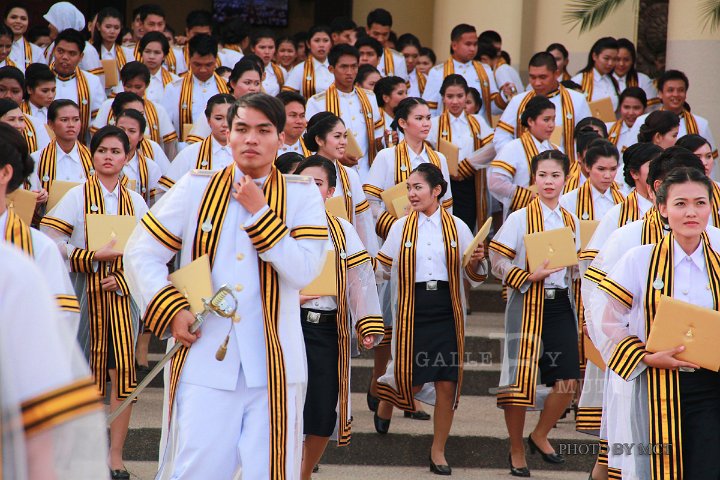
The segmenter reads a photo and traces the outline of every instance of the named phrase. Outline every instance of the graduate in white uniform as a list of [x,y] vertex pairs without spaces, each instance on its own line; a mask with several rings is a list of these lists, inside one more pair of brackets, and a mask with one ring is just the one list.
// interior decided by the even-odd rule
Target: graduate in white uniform
[[[676,146],[685,148],[695,154],[701,161],[705,170],[705,174],[709,177],[714,167],[715,159],[713,155],[712,148],[708,140],[701,136],[696,134],[687,134],[677,140]],[[717,181],[712,183],[717,185]]]
[[[14,37],[11,29],[3,23],[0,23],[0,67],[7,66],[14,66],[20,68],[10,57]],[[24,63],[21,69],[21,71],[24,71]]]
[[[336,439],[338,446],[347,446],[351,441],[350,374],[351,352],[361,349],[371,349],[381,341],[384,332],[380,304],[378,299],[372,260],[355,230],[349,222],[327,213],[330,239],[327,248],[335,256],[336,268],[334,272],[338,287],[336,296],[300,296],[301,309],[300,314],[308,364],[308,385],[304,408],[304,441],[301,479],[310,480],[314,467],[320,459],[330,438]],[[325,200],[332,198],[337,178],[335,167],[329,160],[319,155],[314,155],[303,161],[295,171],[300,175],[311,175]],[[358,345],[351,344],[353,337],[357,337]]]
[[588,325],[593,339],[611,371],[627,383],[626,398],[605,398],[618,408],[607,410],[608,421],[616,425],[624,435],[621,441],[664,446],[644,455],[634,448],[629,454],[617,455],[610,450],[610,472],[612,476],[633,479],[688,478],[714,478],[720,475],[720,462],[716,456],[706,456],[707,451],[717,451],[720,445],[720,416],[718,412],[720,394],[715,373],[676,358],[684,346],[653,353],[646,350],[645,343],[653,328],[653,318],[662,294],[701,307],[717,310],[720,293],[716,282],[720,265],[720,231],[708,226],[711,213],[712,182],[703,174],[692,168],[678,168],[669,173],[656,192],[658,208],[672,231],[654,245],[644,245],[629,250],[603,280],[597,293],[592,296],[593,308],[597,313]]
[[387,148],[398,144],[403,138],[402,133],[395,130],[390,129],[394,119],[394,111],[400,101],[408,97],[408,90],[406,81],[400,77],[394,76],[389,76],[380,79],[375,85],[373,89],[378,106],[381,110],[383,115],[385,132],[383,139],[383,145]]
[[43,50],[42,48],[29,41],[25,38],[28,29],[29,21],[29,17],[27,8],[18,2],[11,2],[6,7],[3,20],[5,25],[9,27],[13,33],[12,46],[10,53],[10,58],[16,65],[20,65],[22,70],[26,70],[29,65],[33,63],[46,63]]
[[423,97],[436,113],[440,113],[441,100],[439,91],[445,77],[453,73],[461,74],[467,81],[468,86],[476,88],[482,95],[483,103],[480,114],[484,116],[487,122],[491,123],[491,114],[500,114],[507,105],[508,98],[499,93],[491,68],[474,59],[477,52],[477,33],[475,27],[467,24],[460,24],[453,28],[451,34],[451,57],[445,62],[432,68],[428,74],[427,81]]
[[334,82],[334,76],[330,71],[327,57],[332,46],[330,28],[323,26],[313,26],[308,32],[306,46],[308,53],[306,60],[298,64],[290,71],[282,90],[298,92],[307,99],[318,93],[325,91]]
[[[598,286],[626,252],[639,245],[655,244],[669,232],[669,228],[659,214],[654,205],[640,220],[624,224],[603,238],[598,238],[604,231],[597,232],[590,243],[597,242],[593,248],[600,249],[588,267],[588,258],[581,260],[580,267],[583,272],[582,295],[585,306],[586,333],[593,334],[589,327],[600,313],[594,306],[593,298],[597,291]],[[617,413],[626,406],[626,401],[630,398],[631,386],[610,369],[606,369],[603,380],[596,377],[593,384],[584,384],[580,404],[590,415],[577,424],[584,427],[587,432],[594,433],[597,428],[596,417],[601,414],[602,420],[599,428],[600,450],[593,474],[597,476],[607,475],[608,467],[608,445],[631,440],[625,434],[627,422]],[[647,175],[648,194],[655,200],[655,192],[671,170],[681,167],[690,167],[702,172],[702,163],[683,148],[671,148],[663,152],[658,146],[638,144],[627,150],[639,154],[647,151],[649,156],[655,155],[649,164]],[[610,465],[610,470],[618,476],[624,457],[616,455]]]
[[637,131],[637,142],[644,142],[653,143],[664,149],[666,149],[674,145],[679,137],[680,119],[675,113],[667,110],[660,110],[652,112],[646,116],[644,115],[637,120],[631,131],[630,135]]
[[[146,326],[162,339],[172,335],[185,346],[171,365],[169,435],[157,478],[192,479],[200,477],[231,478],[240,467],[244,478],[298,479],[301,459],[302,412],[307,374],[303,339],[300,324],[298,294],[321,270],[327,239],[327,225],[321,197],[311,177],[284,176],[271,166],[282,140],[284,113],[282,102],[265,94],[250,94],[238,100],[228,113],[229,139],[235,163],[218,172],[203,171],[183,177],[155,206],[135,231],[125,251],[129,283],[145,314]],[[167,262],[179,251],[182,266],[205,254],[209,255],[214,289],[228,283],[240,307],[234,320],[208,315],[199,336],[188,331],[194,320],[184,295],[168,282]],[[228,339],[225,360],[215,360],[216,350]]]
[[654,107],[660,103],[657,90],[652,79],[645,74],[637,71],[636,66],[637,56],[634,44],[628,38],[620,38],[618,41],[618,53],[613,74],[618,83],[618,91],[623,92],[626,88],[633,87],[641,88],[645,92],[648,107]]
[[[123,253],[114,249],[115,239],[94,252],[88,249],[86,216],[95,214],[135,216],[139,220],[148,209],[141,196],[123,186],[119,179],[129,151],[128,138],[122,130],[113,126],[107,126],[97,132],[90,144],[95,172],[84,184],[71,189],[41,221],[41,230],[53,239],[67,261],[80,298],[81,320],[78,338],[90,363],[98,393],[103,397],[106,393],[106,377],[110,377],[110,404],[113,411],[136,387],[134,348],[138,331],[139,313],[128,288],[123,263]],[[110,453],[109,464],[113,479],[128,478],[122,454],[131,416],[131,408],[127,408],[110,427]]]
[[[34,172],[29,181],[31,190],[39,193],[38,204],[46,203],[53,182],[57,180],[82,183],[94,174],[91,151],[78,140],[81,129],[80,109],[72,100],[63,99],[53,101],[48,109],[48,125],[54,134],[55,139],[42,150],[32,153],[34,164]],[[41,208],[40,215],[45,212]]]
[[460,398],[463,380],[465,316],[464,279],[474,287],[483,282],[489,272],[483,245],[479,244],[473,251],[469,262],[465,264],[463,256],[473,240],[471,231],[464,222],[443,209],[441,200],[448,185],[440,168],[424,162],[413,169],[406,181],[411,210],[394,224],[377,257],[376,268],[378,280],[390,280],[392,290],[391,297],[399,299],[393,311],[392,359],[384,375],[378,379],[378,393],[381,400],[374,417],[376,432],[388,434],[393,406],[414,412],[417,399],[435,406],[433,441],[429,454],[430,471],[440,475],[451,475],[451,469],[445,456],[445,447]]
[[[550,53],[555,59],[557,67],[556,74],[557,72],[556,78],[558,82],[566,81],[571,79],[571,75],[567,72],[567,66],[569,63],[569,53],[566,47],[559,43],[552,43],[546,48],[545,52]],[[528,86],[529,91],[530,86]]]
[[352,168],[341,163],[347,144],[347,132],[343,120],[330,112],[320,112],[311,118],[306,132],[303,136],[305,145],[311,150],[332,162],[336,171],[337,181],[332,195],[343,197],[348,220],[354,227],[369,254],[374,257],[379,248],[373,216],[358,173]]
[[383,48],[383,51],[379,59],[378,68],[382,76],[398,76],[407,81],[408,79],[404,56],[400,53],[388,47],[387,43],[390,35],[393,22],[392,15],[386,9],[378,8],[368,13],[366,20],[366,33],[380,43]]
[[40,63],[35,63],[28,66],[25,72],[25,100],[22,101],[21,107],[24,113],[31,116],[42,125],[47,123],[47,110],[50,104],[55,99],[56,89],[56,79],[47,65]]
[[531,98],[526,104],[520,119],[520,123],[526,130],[520,137],[510,142],[497,152],[497,157],[491,162],[488,177],[488,186],[491,194],[503,204],[503,216],[507,217],[510,213],[528,205],[535,194],[529,188],[532,184],[532,177],[530,168],[532,160],[537,154],[547,150],[558,149],[549,140],[555,128],[556,107],[547,97],[537,95]]
[[150,81],[145,94],[146,98],[155,103],[161,103],[165,92],[165,86],[180,79],[177,75],[169,71],[163,63],[165,59],[170,53],[170,45],[164,34],[160,32],[147,32],[133,50],[133,59],[141,62],[147,66],[150,71]]
[[142,113],[131,108],[127,108],[117,115],[116,126],[123,130],[128,137],[130,146],[126,163],[123,168],[121,181],[125,187],[141,195],[147,205],[152,206],[155,202],[155,198],[159,191],[159,181],[162,173],[160,168],[154,160],[145,156],[140,147],[146,125]]
[[133,60],[133,58],[127,58],[121,44],[120,34],[123,24],[123,18],[120,12],[114,7],[105,7],[98,12],[95,16],[95,20],[90,31],[92,44],[99,56],[101,63],[101,67],[90,72],[99,77],[108,93],[113,86],[107,85],[104,67],[101,62],[104,60],[113,60],[116,74],[115,78],[119,79],[120,72],[127,62]]
[[616,39],[612,37],[602,37],[595,42],[588,54],[588,58],[586,66],[577,74],[570,79],[582,87],[582,91],[585,95],[588,102],[596,101],[605,98],[610,98],[613,106],[613,110],[617,110],[618,104],[619,87],[617,81],[613,75],[617,58],[619,45]]
[[[505,344],[497,403],[503,410],[510,440],[509,464],[512,476],[530,477],[525,458],[523,432],[527,408],[541,408],[542,412],[538,422],[528,438],[531,453],[539,452],[544,461],[554,464],[564,463],[563,455],[557,454],[548,440],[548,435],[573,398],[579,376],[577,317],[574,309],[572,292],[573,282],[579,275],[576,267],[548,269],[548,260],[533,273],[529,271],[523,237],[527,234],[567,227],[574,231],[576,249],[580,249],[579,221],[573,213],[563,209],[559,202],[564,183],[569,171],[569,158],[558,150],[548,150],[533,156],[531,168],[534,183],[538,185],[538,196],[526,207],[511,213],[490,244],[490,258],[493,274],[510,288],[505,317],[506,336],[517,340]],[[551,387],[549,392],[540,386]]]
[[215,73],[218,42],[207,34],[196,35],[188,42],[189,48],[189,73],[182,78],[166,86],[166,90],[162,102],[174,125],[180,141],[184,140],[186,125],[193,124],[197,118],[201,118],[208,99],[218,93],[230,93],[227,84],[220,76]]
[[[454,144],[459,148],[457,176],[451,177],[451,184],[454,196],[454,214],[465,222],[471,230],[482,227],[489,214],[488,202],[489,198],[486,175],[483,165],[478,162],[471,163],[469,158],[474,151],[492,143],[493,131],[481,115],[468,115],[465,111],[467,94],[469,90],[466,80],[461,75],[451,74],[444,79],[440,92],[443,104],[443,112],[440,116],[432,118],[432,124],[428,141],[435,149],[439,149],[440,139]],[[488,158],[494,158],[494,152],[488,152]]]
[[[661,109],[671,111],[680,117],[680,121],[678,137],[681,137],[687,134],[699,134],[709,141],[712,147],[713,154],[717,159],[718,153],[718,146],[715,141],[708,122],[705,118],[700,116],[685,109],[689,81],[687,77],[683,72],[676,70],[667,70],[657,79],[658,95],[661,101],[662,105]],[[647,114],[638,118],[633,129],[634,133],[637,134],[641,125],[643,124],[648,115]],[[717,179],[719,174],[716,167],[711,178]]]
[[264,65],[264,76],[262,84],[264,92],[274,96],[278,94],[285,81],[289,73],[282,67],[273,61],[275,55],[276,47],[275,35],[269,30],[262,30],[257,32],[252,36],[251,43],[252,52],[262,60]]
[[489,66],[492,70],[498,90],[503,92],[509,101],[516,93],[525,91],[522,81],[518,73],[514,68],[507,64],[494,45],[483,41],[479,41],[476,59],[482,63]]
[[414,35],[410,33],[406,33],[397,38],[396,48],[404,57],[406,66],[409,85],[408,90],[408,96],[417,97],[422,97],[427,80],[426,76],[416,68],[420,53],[421,47],[419,39]]
[[[144,33],[141,37],[151,32],[156,32],[164,35],[167,28],[166,15],[162,7],[156,4],[145,4],[138,8],[138,14],[137,18],[140,26],[139,30]],[[173,74],[180,75],[188,70],[189,66],[180,48],[169,45],[169,51],[165,54],[164,63],[164,67]],[[141,38],[138,38],[135,45],[132,55],[136,60],[140,60],[140,51],[139,49]]]
[[[25,89],[25,81],[22,73],[18,68],[9,66],[0,67],[0,98],[5,98],[11,100],[18,105],[22,107],[23,97],[23,93]],[[26,140],[28,146],[28,150],[32,152],[45,147],[51,141],[48,135],[43,122],[36,119],[23,111],[23,119],[24,125],[21,132]]]
[[285,91],[281,91],[277,96],[285,106],[286,119],[283,144],[278,151],[278,156],[292,151],[305,157],[312,155],[310,151],[305,145],[302,136],[307,126],[306,107],[306,102],[304,97],[297,92]]
[[[197,35],[208,35],[213,36],[213,13],[208,10],[192,10],[186,15],[185,22],[185,36],[187,40],[184,46],[174,48],[176,57],[182,57],[184,61],[183,63],[188,69],[190,65],[190,58],[189,41]],[[223,48],[219,45],[216,57],[216,66],[224,66],[231,69],[237,62],[243,58],[243,54],[233,49]],[[182,75],[185,71],[179,68],[175,71],[178,75]]]
[[164,193],[168,190],[187,173],[194,169],[215,171],[223,169],[233,163],[232,152],[227,144],[228,134],[227,112],[236,99],[231,94],[217,94],[210,98],[205,110],[205,115],[212,133],[201,142],[194,143],[183,149],[172,162],[168,170],[160,180],[160,188]]
[[[623,90],[619,97],[619,114],[620,118],[615,122],[605,123],[608,130],[608,140],[615,145],[621,155],[629,146],[637,143],[637,137],[631,138],[631,130],[636,121],[644,112],[647,106],[647,98],[645,92],[640,88],[631,86]],[[630,188],[624,183],[622,175],[622,160],[618,169],[618,175],[616,180],[625,194],[629,193]]]
[[[0,471],[5,479],[22,480],[65,478],[108,479],[108,468],[106,463],[107,437],[103,406],[98,397],[89,370],[75,341],[74,332],[58,318],[58,312],[47,280],[39,266],[16,248],[0,240],[0,256],[3,260],[3,267],[0,271],[0,407],[3,413],[1,420],[3,439],[0,449]],[[21,312],[26,321],[17,321]]]
[[5,198],[23,185],[23,181],[32,173],[33,164],[24,141],[17,131],[7,125],[0,125],[0,172],[0,230],[3,240],[23,251],[40,266],[54,296],[62,322],[66,324],[69,331],[74,335],[78,328],[80,308],[64,263],[53,241],[37,230],[32,228],[22,220],[13,207],[13,202]]
[[306,115],[309,119],[318,112],[328,111],[343,119],[347,129],[351,131],[362,153],[362,157],[356,158],[347,154],[340,160],[344,164],[355,168],[363,181],[367,178],[371,166],[380,147],[384,133],[384,119],[378,107],[374,93],[355,85],[358,70],[359,53],[357,49],[349,45],[341,44],[333,47],[328,56],[329,69],[334,76],[334,82],[325,91],[314,96],[307,101],[306,110]]
[[80,68],[79,63],[83,56],[81,48],[84,41],[81,33],[76,30],[68,29],[57,34],[55,46],[54,59],[50,66],[56,77],[56,99],[66,99],[73,100],[79,105],[82,125],[80,136],[84,143],[89,137],[90,124],[106,97],[104,89],[98,77]]
[[557,77],[558,73],[556,61],[550,53],[544,52],[539,52],[531,57],[528,68],[529,84],[528,91],[516,95],[510,100],[501,117],[495,130],[494,142],[497,152],[501,150],[507,143],[522,136],[523,130],[520,120],[527,104],[533,96],[540,95],[547,97],[555,106],[555,124],[562,132],[560,149],[569,156],[572,165],[575,160],[574,136],[578,123],[591,114],[588,104],[582,93],[566,88],[559,84]]
[[177,153],[177,144],[178,140],[177,133],[164,106],[147,98],[147,90],[151,78],[149,70],[144,64],[136,61],[130,61],[123,66],[120,72],[121,89],[119,89],[114,97],[103,102],[91,126],[91,133],[105,125],[114,123],[113,110],[112,106],[121,93],[125,92],[137,95],[143,104],[142,110],[147,122],[147,129],[145,133],[150,140],[162,146],[163,150],[168,158],[174,158]]
[[[50,31],[50,38],[54,41],[44,50],[44,55],[47,63],[52,65],[53,61],[58,60],[55,56],[55,50],[58,44],[58,35],[66,30],[74,30],[81,33],[86,25],[86,20],[84,16],[77,7],[70,3],[64,1],[52,4],[47,13],[42,16],[48,22]],[[97,50],[88,42],[83,38],[79,47],[79,51],[82,55],[79,61],[79,68],[85,71],[90,72],[102,67]]]

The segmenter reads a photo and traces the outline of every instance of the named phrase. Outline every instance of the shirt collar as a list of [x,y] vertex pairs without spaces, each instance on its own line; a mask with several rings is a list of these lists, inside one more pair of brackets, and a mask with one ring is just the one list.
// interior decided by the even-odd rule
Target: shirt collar
[[640,212],[644,214],[646,212],[653,206],[651,202],[638,193],[637,196],[638,207],[640,211]]
[[561,209],[560,203],[558,201],[558,204],[555,209],[550,209],[544,202],[540,201],[540,203],[543,215],[543,218],[547,218],[552,215],[556,215],[560,218],[562,218]]
[[224,150],[229,153],[229,149],[227,145],[225,146],[221,145],[215,138],[211,136],[211,141],[212,153],[214,154],[220,151],[220,150]]
[[118,182],[113,190],[114,191],[109,191],[104,185],[102,182],[98,181],[98,182],[101,187],[103,194],[104,198],[105,197],[111,196],[118,197],[118,191],[120,183],[121,182]]
[[457,117],[453,116],[455,115],[449,114],[451,124],[452,123],[458,123],[467,124],[468,122],[466,113],[464,111],[460,114],[461,115]]
[[611,188],[608,188],[606,192],[604,194],[602,193],[598,190],[591,184],[590,183],[591,192],[593,199],[602,198],[608,199],[612,201],[613,199],[612,197]]
[[[245,176],[235,162],[234,167],[235,170],[234,175],[234,180],[235,182],[239,181],[239,179]],[[253,179],[254,183],[258,185],[261,189],[264,184],[268,176],[264,176],[264,177]]]
[[427,216],[423,213],[419,213],[419,227],[425,223],[431,223],[436,226],[439,226],[441,218],[440,215],[440,209],[443,207],[439,205],[435,212],[429,216]]
[[673,240],[674,246],[674,266],[676,267],[683,261],[688,258],[692,261],[699,270],[705,271],[705,263],[703,247],[703,242],[701,241],[695,251],[691,255],[687,255],[682,249],[675,239]]
[[323,66],[327,68],[329,65],[328,59],[326,57],[325,61],[321,62],[316,58],[314,57],[312,57],[314,67]]
[[541,152],[545,150],[549,150],[553,148],[549,140],[542,141],[542,142],[537,139],[534,135],[530,134],[530,136],[538,149]]
[[428,161],[427,153],[427,149],[424,143],[423,144],[423,148],[420,154],[416,154],[410,147],[410,146],[406,144],[407,151],[409,156],[411,160],[419,157],[426,161]]
[[59,158],[62,158],[67,155],[68,156],[73,160],[79,162],[79,158],[77,142],[76,142],[71,151],[68,153],[61,149],[59,145],[57,145],[57,150]]
[[206,81],[204,82],[200,81],[193,73],[193,82],[197,85],[203,86],[208,85],[210,85],[214,80],[214,76],[212,76]]

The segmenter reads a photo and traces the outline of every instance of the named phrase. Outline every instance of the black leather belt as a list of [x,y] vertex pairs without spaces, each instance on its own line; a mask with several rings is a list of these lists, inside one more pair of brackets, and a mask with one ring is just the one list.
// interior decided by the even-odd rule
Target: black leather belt
[[553,300],[561,297],[562,294],[567,296],[568,292],[568,288],[544,288],[544,298],[549,300]]
[[439,289],[444,289],[449,288],[449,284],[447,281],[431,280],[426,282],[416,282],[414,287],[424,290],[431,291],[435,291]]
[[337,311],[338,310],[324,311],[301,308],[301,319],[306,322],[314,324],[325,323],[336,323]]

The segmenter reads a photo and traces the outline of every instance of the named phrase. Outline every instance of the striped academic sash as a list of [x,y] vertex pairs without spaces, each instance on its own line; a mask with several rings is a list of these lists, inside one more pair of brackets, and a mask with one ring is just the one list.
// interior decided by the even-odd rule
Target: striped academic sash
[[[181,90],[179,102],[179,124],[181,131],[181,138],[185,138],[183,136],[185,125],[193,123],[192,113],[193,97],[193,84],[194,74],[193,76],[190,70],[183,75],[183,80],[181,86]],[[227,84],[216,72],[213,76],[217,86],[218,92],[227,94],[229,91]]]
[[[52,141],[48,146],[43,149],[40,156],[40,160],[38,164],[38,174],[41,184],[41,188],[49,192],[57,173],[57,141]],[[86,179],[92,177],[95,173],[92,161],[92,156],[90,151],[83,143],[76,142],[78,153]]]
[[[384,126],[384,118],[381,114],[380,119],[377,123],[373,123],[373,112],[369,99],[365,90],[355,85],[354,89],[360,103],[366,129],[366,133],[368,141],[368,157],[369,163],[371,166],[376,154],[376,150],[374,134],[374,129]],[[325,103],[326,111],[330,112],[341,118],[339,95],[337,88],[333,82],[328,88],[325,93]]]
[[[486,119],[488,124],[492,124],[491,102],[497,98],[497,94],[491,94],[490,87],[489,78],[481,62],[473,60],[472,63],[480,82],[481,90],[482,103],[485,108]],[[449,75],[455,73],[453,58],[449,58],[443,65],[443,78],[445,78]]]
[[384,48],[384,66],[385,76],[395,76],[395,70],[394,59],[392,54],[392,50],[388,48]]

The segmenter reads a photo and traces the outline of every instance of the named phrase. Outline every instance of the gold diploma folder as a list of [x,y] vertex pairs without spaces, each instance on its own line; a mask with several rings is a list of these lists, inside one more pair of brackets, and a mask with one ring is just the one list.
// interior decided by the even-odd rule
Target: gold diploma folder
[[656,352],[673,349],[681,345],[685,346],[685,350],[674,357],[678,359],[695,364],[701,367],[714,371],[720,370],[720,350],[717,345],[720,334],[720,312],[704,308],[666,296],[661,296],[650,331],[645,350]]
[[316,278],[300,292],[302,295],[315,296],[337,296],[336,273],[336,265],[335,250],[327,251],[326,258],[321,272],[317,278]]
[[608,97],[606,97],[595,101],[589,102],[589,106],[593,117],[598,118],[604,122],[608,123],[611,122],[615,122],[617,119],[613,107],[611,99]]
[[344,196],[337,196],[326,200],[325,205],[327,212],[336,217],[342,218],[345,220],[349,221],[348,214],[345,203],[345,199]]
[[113,239],[118,240],[113,248],[117,251],[123,252],[129,238],[137,224],[137,218],[133,215],[108,215],[90,214],[85,217],[87,233],[87,246],[88,250],[94,251],[98,250]]
[[31,224],[37,201],[37,193],[22,189],[18,189],[6,196],[7,208],[13,210],[27,225]]
[[561,124],[560,126],[556,126],[550,138],[550,140],[551,144],[560,146],[561,144],[562,146],[563,134],[563,128]]
[[477,246],[486,239],[490,231],[492,223],[492,218],[488,218],[484,224],[480,229],[474,238],[471,243],[466,249],[463,254],[463,267],[467,266],[470,263],[472,255]]
[[545,260],[549,260],[548,269],[573,266],[578,264],[577,252],[573,233],[571,227],[565,227],[531,234],[525,234],[524,239],[529,268],[531,273],[540,268]]
[[438,143],[438,148],[440,153],[441,153],[446,157],[448,169],[451,176],[457,176],[458,172],[459,158],[459,149],[456,145],[441,138]]
[[362,151],[356,139],[353,131],[349,129],[347,131],[347,140],[346,153],[345,151],[346,156],[352,157],[358,159],[362,157],[363,155]]
[[599,221],[595,220],[580,220],[580,229],[581,245],[581,249],[584,250],[587,246],[599,224]]
[[115,59],[101,59],[105,81],[105,88],[115,87],[118,83],[118,73]]
[[50,187],[46,209],[47,213],[51,211],[69,190],[80,184],[79,182],[75,182],[61,181],[55,180],[57,181],[53,181]]
[[385,205],[387,211],[396,218],[401,218],[404,214],[402,210],[398,212],[395,207],[394,201],[403,197],[407,198],[407,182],[401,182],[392,187],[387,189],[381,193],[381,198]]
[[584,335],[583,339],[584,345],[584,351],[586,359],[595,365],[603,371],[606,369],[606,365],[602,358],[601,354],[594,345],[588,335]]
[[208,255],[203,255],[190,263],[170,274],[168,278],[178,291],[182,293],[190,303],[190,309],[192,313],[201,313],[204,309],[203,298],[209,299],[213,294],[210,264]]

